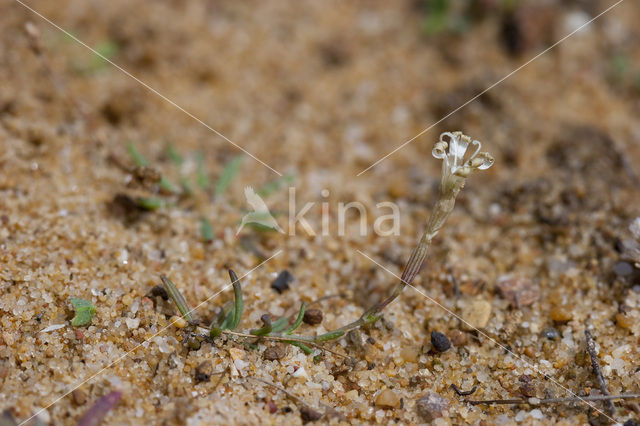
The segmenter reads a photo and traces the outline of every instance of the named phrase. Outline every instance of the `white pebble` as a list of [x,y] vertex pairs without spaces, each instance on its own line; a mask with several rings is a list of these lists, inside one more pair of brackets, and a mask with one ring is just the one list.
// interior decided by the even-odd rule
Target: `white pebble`
[[48,332],[60,329],[66,326],[66,324],[57,324],[55,325],[51,325],[41,330],[41,333],[46,332]]

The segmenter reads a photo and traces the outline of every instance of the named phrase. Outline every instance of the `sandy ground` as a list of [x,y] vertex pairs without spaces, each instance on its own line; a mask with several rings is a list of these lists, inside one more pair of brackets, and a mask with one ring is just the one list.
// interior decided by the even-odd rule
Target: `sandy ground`
[[[467,19],[464,29],[425,30],[429,2],[329,2],[31,1],[27,4],[88,44],[283,175],[292,175],[298,213],[307,202],[315,203],[305,216],[316,236],[297,225],[295,236],[246,228],[236,237],[236,229],[246,209],[243,187],[261,188],[279,176],[117,69],[92,56],[90,52],[13,0],[0,4],[0,407],[18,423],[35,415],[46,424],[75,424],[100,397],[117,390],[123,396],[104,424],[300,424],[305,419],[305,403],[323,416],[319,422],[420,424],[431,420],[416,404],[424,395],[440,395],[444,409],[431,410],[437,424],[605,424],[639,418],[638,405],[618,400],[611,415],[603,402],[543,405],[470,406],[450,388],[477,389],[470,399],[583,396],[601,393],[586,350],[584,329],[591,328],[610,393],[640,393],[640,271],[629,256],[630,224],[640,213],[640,39],[638,3],[627,0],[365,173],[357,174],[606,8],[613,1],[521,2],[510,15],[496,1],[476,2],[472,12],[457,4],[450,20]],[[194,314],[206,326],[231,297],[227,268],[243,276],[245,314],[239,330],[258,328],[262,314],[295,316],[301,302],[316,302],[324,317],[321,325],[302,325],[301,334],[323,333],[351,321],[392,287],[424,227],[438,192],[440,165],[429,153],[440,132],[462,129],[496,157],[494,168],[471,176],[446,226],[435,240],[427,263],[414,283],[428,298],[410,289],[385,310],[384,320],[360,333],[323,345],[332,351],[308,355],[289,345],[283,358],[269,361],[264,353],[276,343],[223,337],[188,348],[189,330],[169,324],[177,308],[150,293],[162,273],[173,279],[192,308],[205,301]],[[158,183],[147,183],[126,152],[132,140],[156,172],[173,181],[198,173],[197,152],[212,185],[190,197],[156,194]],[[399,236],[380,236],[373,232],[377,203],[388,201],[400,207]],[[355,201],[366,207],[367,234],[360,234],[358,214],[348,215],[344,236],[338,226],[339,203]],[[73,327],[72,296],[93,302],[97,310],[88,327]],[[264,198],[282,227],[287,227],[288,190],[284,187]],[[222,171],[236,155],[243,155],[239,172],[221,196],[213,193]],[[162,196],[169,204],[149,213],[135,206],[140,196]],[[442,354],[433,348],[431,331],[444,332],[454,346]],[[281,295],[270,285],[285,268],[295,279]],[[174,166],[165,153],[169,142],[186,158],[181,167]],[[203,216],[213,227],[214,239],[203,242],[200,229]],[[481,331],[468,330],[443,307],[478,324]],[[261,378],[288,390],[297,399],[254,379]],[[209,381],[197,374],[209,368]],[[329,230],[322,236],[323,217]]]

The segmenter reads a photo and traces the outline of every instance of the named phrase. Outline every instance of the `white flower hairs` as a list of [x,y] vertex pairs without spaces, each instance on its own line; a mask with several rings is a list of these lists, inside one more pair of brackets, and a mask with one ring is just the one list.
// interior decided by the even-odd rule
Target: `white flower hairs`
[[[486,152],[480,152],[481,144],[478,140],[473,140],[468,136],[459,131],[442,133],[439,140],[433,147],[432,154],[435,158],[443,160],[443,183],[453,175],[462,178],[467,178],[470,173],[474,170],[484,170],[490,168],[494,162],[494,158]],[[470,144],[476,148],[472,155],[466,160],[464,159]]]

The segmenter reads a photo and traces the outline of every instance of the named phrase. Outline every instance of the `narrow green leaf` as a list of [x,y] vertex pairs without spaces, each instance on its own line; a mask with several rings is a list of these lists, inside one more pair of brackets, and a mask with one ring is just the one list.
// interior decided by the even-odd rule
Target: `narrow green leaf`
[[201,189],[206,190],[210,187],[210,181],[207,172],[206,173],[205,161],[204,157],[202,153],[196,153],[197,168],[196,183]]
[[166,201],[160,198],[148,198],[142,197],[137,200],[138,205],[142,208],[148,210],[156,210],[163,207],[167,205]]
[[163,176],[161,179],[159,184],[160,188],[166,192],[173,193],[177,193],[178,189],[176,185],[167,178]]
[[304,301],[301,305],[298,315],[295,321],[292,326],[287,329],[287,330],[283,333],[289,335],[291,334],[299,327],[303,320],[304,315],[306,308],[306,304],[305,306]]
[[272,332],[277,333],[275,332],[279,332],[283,330],[287,327],[288,323],[288,321],[286,317],[282,317],[272,323]]
[[309,355],[313,353],[313,350],[308,346],[301,342],[293,341],[286,341],[286,343],[288,343],[292,345],[300,348],[305,354]]
[[234,177],[238,174],[242,160],[242,157],[239,156],[235,157],[226,164],[217,182],[216,187],[216,195],[221,195],[227,188],[230,184]]
[[161,275],[160,277],[165,288],[177,307],[180,312],[185,319],[190,322],[194,320],[184,297],[172,281],[168,277]]
[[231,330],[235,329],[239,325],[243,311],[244,305],[241,285],[237,276],[233,270],[229,269],[229,275],[231,280],[233,284],[234,291],[235,305],[233,311],[233,318],[230,325]]
[[264,325],[259,329],[251,330],[249,334],[251,334],[257,336],[264,336],[270,334],[272,331],[272,325],[269,314],[266,314],[261,317],[261,319]]
[[127,149],[132,160],[137,166],[143,167],[148,165],[149,164],[146,158],[140,153],[132,141],[127,144]]
[[83,299],[71,297],[69,300],[73,307],[76,313],[72,321],[72,325],[76,327],[88,325],[95,314],[96,307],[89,301]]
[[280,189],[282,185],[286,184],[290,184],[294,180],[295,176],[293,175],[288,175],[281,177],[269,182],[260,188],[256,193],[262,197],[266,197]]
[[200,220],[200,230],[202,241],[206,243],[209,243],[214,240],[215,237],[213,228],[211,224],[205,217],[201,217]]
[[345,334],[345,332],[343,331],[338,330],[338,331],[329,332],[318,336],[315,339],[316,341],[321,342],[337,339]]
[[183,158],[172,143],[168,143],[166,147],[166,152],[167,156],[172,163],[176,166],[178,166],[178,167],[182,165],[184,160]]

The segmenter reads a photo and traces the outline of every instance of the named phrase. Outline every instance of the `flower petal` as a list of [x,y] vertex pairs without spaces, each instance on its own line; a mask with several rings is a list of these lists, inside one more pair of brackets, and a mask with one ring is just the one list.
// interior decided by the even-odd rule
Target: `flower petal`
[[485,152],[479,152],[471,161],[471,167],[478,170],[484,170],[490,168],[494,163],[494,159],[489,153]]

